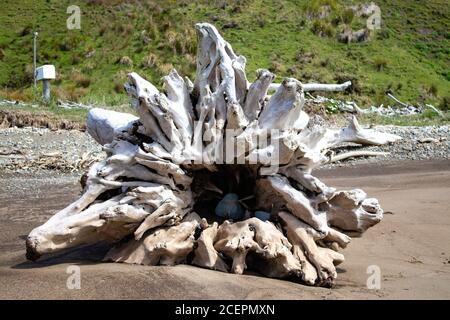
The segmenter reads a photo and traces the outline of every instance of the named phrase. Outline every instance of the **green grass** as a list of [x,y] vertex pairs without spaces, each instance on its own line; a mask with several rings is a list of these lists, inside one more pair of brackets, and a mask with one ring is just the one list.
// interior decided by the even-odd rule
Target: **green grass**
[[[388,90],[401,100],[410,103],[430,103],[437,106],[450,94],[450,79],[449,43],[450,33],[449,8],[447,0],[414,1],[410,0],[379,0],[375,3],[381,7],[382,29],[374,32],[369,42],[345,44],[336,41],[336,34],[346,21],[355,31],[365,25],[365,20],[348,13],[348,5],[363,1],[308,0],[237,0],[227,1],[149,0],[143,1],[95,0],[74,2],[70,0],[3,0],[0,18],[0,97],[16,97],[22,100],[36,100],[36,93],[30,88],[32,30],[39,31],[38,50],[38,64],[51,63],[57,67],[58,79],[52,82],[52,93],[56,98],[114,106],[126,103],[127,99],[120,89],[129,71],[136,71],[157,85],[170,68],[174,67],[182,74],[194,79],[196,39],[193,24],[204,21],[214,23],[236,52],[247,57],[247,73],[249,80],[253,80],[257,68],[268,68],[276,72],[278,79],[288,76],[304,81],[333,82],[351,80],[355,83],[353,92],[332,95],[338,98],[357,101],[362,107],[392,103],[384,93]],[[75,3],[81,7],[81,30],[66,30],[66,7]],[[315,14],[324,3],[331,6],[331,14],[317,25]],[[314,29],[315,27],[327,29],[323,36],[318,36]],[[124,56],[131,58],[132,65],[120,62]]]

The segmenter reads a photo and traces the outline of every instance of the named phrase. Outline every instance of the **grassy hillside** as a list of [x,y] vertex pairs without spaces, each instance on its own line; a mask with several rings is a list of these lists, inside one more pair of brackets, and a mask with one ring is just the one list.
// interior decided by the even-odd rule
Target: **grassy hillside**
[[[121,89],[127,73],[132,70],[142,74],[157,85],[173,66],[182,74],[193,78],[195,67],[196,37],[193,23],[204,21],[214,23],[239,54],[246,56],[248,77],[253,80],[256,68],[268,68],[275,72],[279,79],[286,76],[295,77],[303,81],[331,82],[352,80],[355,85],[352,92],[341,94],[341,98],[357,100],[362,106],[389,102],[384,92],[389,91],[400,99],[411,103],[424,102],[449,108],[450,68],[449,52],[450,24],[448,0],[415,1],[411,0],[377,0],[376,4],[381,8],[382,28],[372,33],[368,42],[344,44],[337,41],[336,34],[347,24],[355,30],[365,26],[365,20],[348,11],[349,6],[363,1],[253,0],[215,1],[159,0],[136,1],[102,0],[78,1],[68,0],[3,0],[0,15],[0,97],[25,100],[35,100],[40,94],[31,89],[32,49],[32,30],[38,31],[38,64],[51,63],[57,67],[58,78],[52,84],[53,97],[62,99],[116,105],[127,101]],[[66,29],[67,7],[74,4],[81,7],[81,30]],[[331,8],[325,18],[319,18],[323,4]]]

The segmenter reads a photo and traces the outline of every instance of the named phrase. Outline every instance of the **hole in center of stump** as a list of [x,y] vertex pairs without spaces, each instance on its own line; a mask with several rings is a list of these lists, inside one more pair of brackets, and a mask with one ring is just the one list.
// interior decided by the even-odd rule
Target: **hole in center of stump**
[[215,221],[220,222],[226,219],[237,221],[245,219],[251,216],[256,216],[264,220],[268,219],[269,215],[257,210],[255,207],[256,202],[255,195],[256,170],[250,166],[236,165],[225,164],[227,165],[217,165],[217,171],[213,172],[206,169],[202,169],[194,171],[194,177],[192,185],[192,189],[196,197],[194,209],[200,216],[207,219],[209,224]]

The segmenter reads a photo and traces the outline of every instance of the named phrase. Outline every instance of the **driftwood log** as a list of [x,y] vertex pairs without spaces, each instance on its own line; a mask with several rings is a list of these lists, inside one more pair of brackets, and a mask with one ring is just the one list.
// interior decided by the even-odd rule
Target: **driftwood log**
[[[381,220],[383,212],[377,201],[358,189],[341,191],[327,186],[312,174],[313,169],[332,160],[330,154],[333,148],[344,142],[378,145],[396,141],[400,137],[361,128],[354,116],[346,128],[335,130],[309,125],[309,116],[302,110],[305,90],[344,90],[350,83],[340,85],[314,84],[305,85],[293,78],[287,78],[278,84],[272,84],[276,76],[267,70],[258,70],[253,84],[247,81],[245,70],[246,58],[236,54],[212,24],[203,23],[195,25],[198,35],[197,71],[194,83],[173,70],[164,78],[161,91],[136,73],[130,73],[125,88],[138,117],[100,109],[91,109],[87,122],[87,130],[104,148],[108,158],[92,165],[88,172],[82,197],[57,213],[45,223],[31,231],[26,241],[27,257],[34,261],[42,255],[78,245],[106,241],[111,242],[111,248],[103,260],[148,265],[169,265],[188,263],[201,267],[242,274],[248,267],[270,277],[298,279],[308,285],[331,286],[337,277],[335,266],[345,260],[339,250],[350,243],[349,234],[360,234]],[[231,193],[240,199],[231,205],[234,198],[224,196]],[[277,90],[270,96],[266,95],[269,89]]]

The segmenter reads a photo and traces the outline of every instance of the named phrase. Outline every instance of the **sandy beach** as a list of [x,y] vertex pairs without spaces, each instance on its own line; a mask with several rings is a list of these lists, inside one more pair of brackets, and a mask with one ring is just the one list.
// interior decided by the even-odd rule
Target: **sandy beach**
[[[80,191],[77,175],[44,176],[0,174],[0,299],[7,299],[433,299],[450,299],[450,160],[400,162],[388,165],[372,164],[359,164],[349,167],[335,168],[318,171],[316,175],[328,185],[343,188],[361,188],[371,196],[378,198],[386,213],[382,222],[366,232],[363,238],[354,238],[345,251],[346,261],[338,267],[337,285],[331,289],[310,287],[289,281],[264,278],[250,272],[241,276],[212,271],[185,265],[170,267],[159,266],[155,267],[96,262],[105,252],[106,248],[101,246],[77,248],[50,256],[44,256],[37,262],[30,262],[25,259],[25,238],[29,231],[43,222],[54,213],[76,199]],[[81,289],[67,289],[67,268],[72,265],[80,266],[81,273]],[[367,289],[367,267],[377,265],[381,272],[381,289]]]

